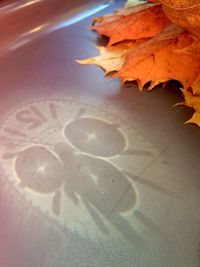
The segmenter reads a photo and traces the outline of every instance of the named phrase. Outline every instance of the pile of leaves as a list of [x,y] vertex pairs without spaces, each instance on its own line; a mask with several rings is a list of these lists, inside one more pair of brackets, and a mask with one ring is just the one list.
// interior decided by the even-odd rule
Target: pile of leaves
[[[184,97],[184,102],[179,103],[191,107],[196,111],[188,122],[195,123],[200,127],[200,0],[150,0],[146,2],[138,0],[129,0],[123,9],[119,9],[115,13],[96,18],[94,20],[91,29],[100,34],[108,37],[109,41],[106,47],[97,47],[100,53],[99,56],[79,61],[82,64],[95,64],[103,68],[108,76],[121,78],[122,83],[129,81],[136,81],[141,91],[144,87],[150,90],[160,83],[164,84],[170,80],[178,80],[182,85],[181,89]],[[147,83],[150,86],[146,87]]]

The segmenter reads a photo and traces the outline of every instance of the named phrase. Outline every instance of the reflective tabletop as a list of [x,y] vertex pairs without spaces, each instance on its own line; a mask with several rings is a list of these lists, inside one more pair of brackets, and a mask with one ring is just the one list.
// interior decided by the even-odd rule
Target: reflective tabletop
[[96,45],[106,42],[88,29],[93,17],[109,13],[123,6],[124,1],[100,1],[79,0],[75,1],[53,0],[5,0],[0,2],[0,120],[0,266],[9,267],[131,267],[200,267],[199,253],[200,231],[200,130],[197,126],[184,124],[193,112],[187,107],[172,107],[182,99],[175,82],[170,83],[164,88],[158,88],[151,92],[139,92],[136,85],[121,86],[119,80],[105,80],[103,71],[95,66],[82,66],[76,63],[76,59],[82,59],[97,55]]

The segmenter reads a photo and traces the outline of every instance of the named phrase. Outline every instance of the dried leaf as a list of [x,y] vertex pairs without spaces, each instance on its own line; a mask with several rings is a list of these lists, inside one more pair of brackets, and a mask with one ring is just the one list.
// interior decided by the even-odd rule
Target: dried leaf
[[145,4],[140,6],[132,8],[120,10],[114,15],[117,17],[109,16],[103,17],[98,20],[96,18],[95,22],[99,24],[92,26],[92,29],[98,32],[99,34],[104,35],[110,38],[108,45],[110,46],[124,40],[134,40],[154,37],[156,35],[160,33],[166,26],[170,24],[169,20],[166,17],[162,10],[161,5],[156,5],[152,6],[151,4]]
[[200,61],[200,40],[194,36],[193,37],[194,41],[191,45],[186,47],[180,51],[180,52],[188,54],[191,56],[192,56],[196,59],[198,58]]
[[[112,14],[108,14],[100,17],[94,18],[93,21],[92,25],[96,27],[97,26],[101,26],[117,20],[123,17],[124,16],[132,15],[139,12],[149,8],[153,6],[155,6],[155,4],[147,3],[145,1],[145,4],[128,8],[118,9]],[[95,30],[95,28],[93,27],[90,28],[93,30]]]
[[[124,65],[118,73],[113,76],[116,77],[120,77],[123,82],[128,81],[137,80],[139,86],[141,90],[145,84],[150,81],[155,82],[162,80],[178,80],[183,84],[184,88],[188,88],[194,81],[198,75],[200,71],[200,62],[198,59],[194,59],[191,55],[185,53],[181,53],[179,50],[191,45],[193,41],[192,37],[186,32],[182,33],[182,32],[179,28],[169,27],[171,28],[165,31],[160,35],[142,44],[136,49],[129,52],[126,57]],[[190,66],[190,70],[188,72],[188,66]]]
[[200,128],[200,96],[194,96],[190,91],[183,89],[182,91],[184,95],[185,100],[186,101],[180,104],[184,104],[186,106],[193,108],[195,111],[191,119],[190,119],[185,123],[192,123],[197,124]]
[[168,80],[164,79],[162,80],[152,81],[150,85],[147,90],[150,91],[156,87],[156,86],[161,84],[165,84]]
[[192,91],[194,95],[198,95],[199,97],[200,93],[200,72],[199,75],[192,85],[191,86]]
[[130,49],[135,48],[140,44],[136,42],[124,42],[126,43],[121,43],[114,46],[109,47],[105,47],[101,46],[96,48],[99,50],[100,54],[99,56],[83,60],[78,60],[77,62],[81,64],[95,64],[99,66],[103,69],[104,69],[107,75],[109,72],[118,71],[119,71],[124,63],[125,57],[125,56]]
[[199,37],[200,37],[200,1],[198,0],[160,0],[163,5],[163,9],[168,18],[174,23],[186,29],[191,33]]
[[141,91],[146,82],[150,82],[149,90],[153,89],[158,84],[167,82],[169,80],[177,80],[181,82],[183,86],[182,90],[185,100],[182,104],[194,109],[195,111],[192,117],[187,123],[195,123],[200,127],[200,4],[199,0],[149,0],[142,4],[144,0],[128,0],[126,3],[126,8],[118,10],[113,14],[94,19],[94,23],[92,29],[97,31],[99,34],[104,35],[110,38],[109,42],[107,47],[100,47],[100,56],[78,62],[82,64],[96,64],[103,68],[107,73],[117,71],[110,76],[114,77],[119,77],[123,82],[136,80]]
[[124,63],[125,54],[132,48],[136,46],[136,42],[127,42],[129,43],[116,44],[118,45],[107,48],[103,46],[98,46],[97,48],[99,51],[99,56],[86,59],[82,60],[77,60],[78,63],[83,64],[93,64],[97,65],[103,69],[107,73],[115,71],[119,71]]

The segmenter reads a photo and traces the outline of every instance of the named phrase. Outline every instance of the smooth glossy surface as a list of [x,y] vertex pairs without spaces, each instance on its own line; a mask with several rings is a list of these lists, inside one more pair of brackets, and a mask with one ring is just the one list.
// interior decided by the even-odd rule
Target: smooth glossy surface
[[87,1],[41,0],[39,1],[2,1],[0,9],[0,29],[1,33],[0,46],[1,53],[0,62],[0,112],[1,116],[0,135],[0,252],[0,266],[9,267],[42,267],[90,267],[112,266],[117,267],[161,267],[195,267],[199,265],[200,177],[199,173],[200,143],[200,129],[193,125],[183,125],[191,115],[191,109],[171,107],[182,99],[172,83],[165,89],[158,89],[150,93],[139,93],[136,86],[121,88],[118,80],[105,80],[102,71],[94,66],[79,66],[74,59],[82,59],[96,54],[95,41],[102,42],[95,34],[87,29],[93,16],[105,14],[123,5],[123,1],[115,2]]

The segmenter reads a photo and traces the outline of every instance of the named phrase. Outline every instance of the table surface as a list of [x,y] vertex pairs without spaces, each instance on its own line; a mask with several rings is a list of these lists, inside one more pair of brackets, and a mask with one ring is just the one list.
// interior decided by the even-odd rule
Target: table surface
[[164,88],[159,88],[151,92],[139,92],[135,84],[123,87],[117,79],[111,80],[104,79],[104,72],[95,66],[80,66],[74,60],[98,55],[95,46],[105,41],[87,29],[93,17],[111,12],[115,9],[123,6],[123,1],[107,1],[22,0],[18,1],[2,1],[0,5],[0,113],[1,117],[0,132],[0,237],[0,266],[41,267],[85,267],[147,267],[199,267],[200,207],[200,129],[194,125],[184,125],[185,121],[190,118],[193,110],[183,107],[172,108],[174,104],[182,100],[175,83],[170,83]]

